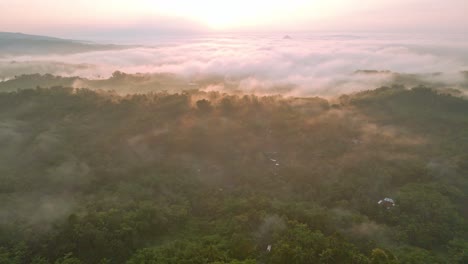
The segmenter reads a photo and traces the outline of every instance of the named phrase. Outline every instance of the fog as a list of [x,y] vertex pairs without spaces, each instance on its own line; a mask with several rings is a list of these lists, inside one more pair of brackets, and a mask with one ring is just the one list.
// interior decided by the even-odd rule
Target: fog
[[[9,55],[0,56],[0,80],[12,79],[16,75],[38,73],[65,76],[78,76],[90,79],[101,79],[110,77],[116,70],[131,74],[138,73],[170,73],[192,81],[193,86],[198,79],[216,76],[219,81],[200,88],[207,90],[227,90],[235,88],[244,92],[271,93],[282,93],[290,95],[333,95],[371,89],[384,85],[399,84],[412,86],[420,84],[463,89],[466,85],[466,76],[460,73],[468,69],[468,40],[461,35],[419,36],[412,36],[381,34],[360,34],[350,35],[314,33],[316,34],[291,34],[291,39],[286,39],[280,34],[234,34],[186,36],[120,40],[117,44],[137,44],[141,46],[124,49],[86,52],[66,54],[55,54],[51,49],[50,54],[13,56]],[[187,85],[187,89],[194,88]]]

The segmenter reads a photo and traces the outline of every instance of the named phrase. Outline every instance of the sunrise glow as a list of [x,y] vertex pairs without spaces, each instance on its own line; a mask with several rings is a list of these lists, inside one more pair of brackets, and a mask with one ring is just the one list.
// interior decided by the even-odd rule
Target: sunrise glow
[[256,0],[221,1],[211,0],[190,1],[176,0],[171,1],[153,0],[136,0],[132,1],[118,0],[107,0],[95,1],[91,0],[71,1],[46,0],[42,1],[16,0],[14,1],[0,1],[0,10],[9,10],[0,16],[0,30],[52,34],[70,34],[70,28],[75,28],[74,34],[82,31],[103,32],[121,30],[139,30],[172,33],[192,31],[216,31],[245,30],[258,32],[279,30],[295,31],[326,30],[391,31],[396,32],[429,30],[448,31],[458,31],[465,30],[464,26],[468,22],[465,13],[468,7],[466,0],[451,0],[450,5],[436,0],[382,0],[378,1],[366,0],[288,0]]
[[468,0],[0,0],[0,264],[292,264],[403,264],[416,263],[433,264],[468,263],[468,153]]
[[[315,4],[313,5],[310,1],[296,0],[287,2],[283,1],[265,1],[267,0],[251,1],[243,0],[226,2],[213,0],[201,0],[203,1],[185,2],[183,4],[177,3],[162,3],[151,1],[146,3],[148,10],[151,10],[153,14],[173,15],[199,22],[213,29],[227,29],[247,27],[280,23],[288,19],[285,17],[293,15],[297,18],[306,16],[304,9],[315,8],[317,13],[324,11],[322,7]],[[314,13],[309,13],[309,16],[315,16]]]

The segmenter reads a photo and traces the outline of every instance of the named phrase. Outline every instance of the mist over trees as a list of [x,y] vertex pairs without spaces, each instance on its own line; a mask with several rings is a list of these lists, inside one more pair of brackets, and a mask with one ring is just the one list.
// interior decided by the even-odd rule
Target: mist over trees
[[[174,36],[156,35],[138,39],[135,35],[120,35],[116,43],[140,43],[136,46],[104,45],[87,42],[0,32],[0,81],[8,81],[0,84],[2,91],[16,86],[15,80],[33,77],[38,80],[16,88],[23,89],[41,87],[50,76],[34,77],[37,74],[70,77],[76,81],[69,85],[65,79],[62,86],[80,88],[115,90],[124,93],[147,92],[166,90],[181,92],[186,89],[202,89],[226,92],[238,91],[265,95],[278,94],[297,96],[332,96],[399,84],[411,87],[422,85],[433,88],[452,88],[464,91],[468,89],[467,75],[468,55],[465,34],[457,37],[449,35],[415,37],[407,34],[388,35],[380,39],[384,35],[364,32],[343,34],[321,32],[290,35],[293,39],[283,40],[284,34],[202,34]],[[117,69],[126,75],[117,83],[112,76]],[[8,48],[17,49],[17,53],[6,52]],[[83,48],[73,48],[76,44]],[[104,35],[97,38],[106,39]]]
[[[93,65],[79,64],[71,65],[63,63],[55,63],[51,65],[44,62],[17,63],[13,61],[4,66],[0,65],[0,80],[5,77],[5,81],[0,81],[0,92],[8,92],[26,89],[33,89],[37,87],[48,88],[58,86],[78,88],[87,88],[93,90],[113,91],[122,95],[168,91],[174,93],[188,90],[215,91],[225,93],[242,95],[246,94],[269,95],[281,94],[288,96],[316,96],[323,93],[312,88],[308,92],[293,83],[258,82],[248,76],[228,76],[217,74],[207,74],[185,75],[170,73],[142,73],[132,74],[119,71],[114,71],[109,77],[97,76],[90,78],[75,76],[64,77],[51,74],[15,74],[15,72],[32,71],[30,72],[51,71],[56,67],[70,73],[79,68],[87,69]],[[389,86],[402,85],[408,87],[422,86],[436,89],[459,96],[468,94],[468,74],[462,71],[454,75],[445,75],[441,73],[421,74],[410,74],[387,71],[365,70],[358,70],[348,74],[348,79],[340,81],[341,85],[346,85],[367,83],[379,83],[383,86]],[[336,97],[344,93],[351,93],[354,88],[348,90],[328,91],[323,94],[329,97]],[[362,91],[367,84],[355,90]],[[28,64],[24,70],[22,64]],[[14,76],[11,78],[6,78],[8,76]]]
[[[58,87],[29,89],[0,93],[0,263],[77,263],[330,263],[466,263],[468,259],[467,223],[468,163],[468,101],[452,92],[438,91],[421,86],[410,89],[395,85],[335,98],[266,96],[196,91],[162,92],[122,95],[107,91]],[[394,199],[394,206],[378,204],[384,198]],[[131,78],[125,74],[110,78]]]

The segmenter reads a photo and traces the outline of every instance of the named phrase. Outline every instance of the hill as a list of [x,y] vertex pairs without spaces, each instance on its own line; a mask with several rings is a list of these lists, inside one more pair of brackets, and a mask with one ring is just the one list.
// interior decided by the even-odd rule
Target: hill
[[56,38],[44,36],[30,35],[20,33],[0,32],[0,54],[4,56],[9,55],[31,55],[38,54],[42,55],[51,54],[62,54],[86,52],[91,51],[115,49],[120,49],[125,48],[125,46],[113,45],[104,45],[81,41]]
[[[426,88],[386,87],[333,99],[221,94],[216,92],[189,91],[174,93],[166,92],[121,96],[111,92],[56,87],[23,90],[0,94],[0,256],[5,263],[291,263],[466,263],[468,257],[467,224],[468,162],[468,100]],[[394,205],[378,204],[384,198],[393,199]]]

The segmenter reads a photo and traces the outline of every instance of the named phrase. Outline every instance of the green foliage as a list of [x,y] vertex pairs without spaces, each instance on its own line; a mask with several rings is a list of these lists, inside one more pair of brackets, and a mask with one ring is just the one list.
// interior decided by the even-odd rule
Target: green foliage
[[55,264],[84,264],[80,260],[74,257],[72,253],[69,253],[64,256],[65,257],[60,258],[53,263]]
[[447,196],[443,195],[439,190],[438,186],[415,184],[410,184],[401,188],[398,197],[399,209],[398,207],[399,217],[398,222],[403,232],[409,243],[413,245],[431,249],[445,244],[462,230],[462,226],[463,220],[458,213],[454,205]]
[[379,248],[375,248],[377,249],[372,250],[370,258],[370,264],[397,264],[398,262],[394,256],[390,253],[386,252],[386,251]]
[[218,241],[203,240],[198,242],[186,241],[177,241],[166,246],[153,249],[151,248],[144,249],[136,253],[126,264],[156,264],[161,263],[174,264],[178,263],[185,264],[192,263],[196,264],[211,263],[231,263],[226,261],[229,259],[225,250],[223,250],[222,245],[218,243]]
[[274,243],[271,254],[268,258],[269,263],[350,263],[368,263],[367,258],[356,250],[352,245],[339,236],[326,237],[319,231],[311,231],[306,225],[300,224],[292,223],[292,227],[287,229],[284,233],[280,234],[278,240]]
[[468,241],[465,239],[458,239],[458,238],[449,242],[449,256],[453,263],[468,263]]
[[[286,98],[278,96],[231,95],[190,91],[173,94],[166,93],[136,94],[120,96],[115,93],[57,87],[0,94],[0,227],[0,263],[90,263],[237,263],[467,263],[467,158],[468,104],[467,100],[420,87],[408,90],[401,87],[385,88],[341,97],[341,102],[333,106],[323,98]],[[115,83],[138,77],[116,72],[110,80]],[[394,207],[381,206],[377,202],[387,196],[397,201]]]
[[438,260],[436,256],[429,251],[421,248],[413,247],[406,247],[402,249],[400,249],[396,252],[398,256],[398,258],[402,264],[408,264],[429,263],[445,263],[443,262]]

